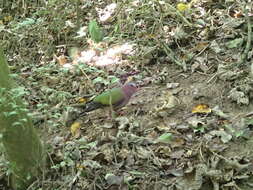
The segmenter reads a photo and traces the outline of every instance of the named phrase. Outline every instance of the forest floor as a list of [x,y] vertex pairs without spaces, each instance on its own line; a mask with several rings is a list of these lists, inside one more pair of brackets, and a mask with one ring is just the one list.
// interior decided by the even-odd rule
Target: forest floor
[[[23,98],[28,102],[34,117],[34,124],[40,134],[48,156],[48,167],[43,170],[43,178],[38,179],[27,189],[56,190],[113,189],[206,190],[249,190],[253,188],[253,80],[252,19],[253,11],[250,3],[236,1],[193,1],[187,4],[162,1],[129,1],[116,4],[109,1],[76,1],[70,2],[66,0],[59,2],[50,1],[46,4],[29,3],[15,6],[6,5],[2,12],[0,37],[12,72],[16,74],[16,82],[27,90],[27,96]],[[87,101],[86,94],[98,94],[107,89],[130,80],[136,82],[140,87],[129,103],[121,110],[122,114],[111,117],[110,108],[95,110],[74,121],[70,117],[72,113],[79,111],[72,105]],[[105,34],[102,42],[96,43],[91,41],[87,27],[90,21],[96,19]],[[0,164],[4,167],[0,168],[0,189],[9,190],[7,163],[1,155]]]

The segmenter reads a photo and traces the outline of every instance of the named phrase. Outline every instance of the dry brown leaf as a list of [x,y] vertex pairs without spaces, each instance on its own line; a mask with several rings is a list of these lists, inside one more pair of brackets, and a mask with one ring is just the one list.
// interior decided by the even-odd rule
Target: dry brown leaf
[[63,55],[62,55],[58,57],[55,55],[54,56],[55,58],[60,65],[63,65],[67,63],[67,60],[65,56]]

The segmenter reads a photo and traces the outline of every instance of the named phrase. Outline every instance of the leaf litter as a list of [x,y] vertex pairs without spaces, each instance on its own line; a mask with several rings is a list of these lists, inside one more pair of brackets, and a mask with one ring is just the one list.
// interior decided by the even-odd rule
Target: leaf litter
[[[163,1],[134,1],[128,4],[109,4],[100,2],[91,2],[101,8],[95,9],[101,19],[99,23],[107,33],[104,37],[108,36],[112,38],[96,43],[87,39],[86,47],[81,47],[73,50],[67,49],[69,56],[59,50],[54,57],[56,64],[47,68],[43,60],[37,68],[21,70],[21,84],[30,79],[38,82],[30,86],[31,96],[26,100],[31,104],[31,108],[39,112],[42,116],[38,121],[52,128],[45,129],[49,135],[46,142],[52,146],[48,152],[51,162],[51,167],[47,172],[46,180],[55,182],[40,181],[42,186],[51,189],[55,188],[68,189],[186,189],[198,190],[219,189],[252,189],[252,122],[252,98],[252,72],[245,67],[228,67],[237,62],[244,46],[247,33],[245,29],[246,22],[243,2],[226,1],[225,5],[220,2],[202,1],[193,1],[189,4],[184,3],[171,5]],[[60,118],[65,107],[73,105],[80,96],[101,92],[110,86],[112,81],[126,81],[130,75],[141,85],[140,90],[123,110],[124,114],[115,118],[106,117],[109,110],[96,110],[78,119],[78,123],[67,124]],[[88,36],[88,27],[82,25],[74,39],[78,40]],[[126,37],[120,40],[121,34],[117,33],[118,28]],[[119,39],[115,39],[108,31],[113,31]],[[113,25],[114,19],[119,19],[117,27]],[[68,21],[67,27],[74,28],[71,23],[75,22]],[[90,20],[97,19],[95,15],[89,15]],[[248,53],[248,57],[252,60],[252,55]]]

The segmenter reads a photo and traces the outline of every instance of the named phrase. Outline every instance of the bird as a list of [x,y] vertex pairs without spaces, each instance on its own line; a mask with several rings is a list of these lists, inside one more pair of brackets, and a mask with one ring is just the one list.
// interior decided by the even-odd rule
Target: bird
[[104,92],[85,104],[82,113],[90,112],[97,109],[111,106],[114,111],[116,111],[121,108],[125,106],[129,101],[133,94],[134,94],[137,92],[138,88],[136,84],[132,82],[129,82],[118,88],[113,88]]

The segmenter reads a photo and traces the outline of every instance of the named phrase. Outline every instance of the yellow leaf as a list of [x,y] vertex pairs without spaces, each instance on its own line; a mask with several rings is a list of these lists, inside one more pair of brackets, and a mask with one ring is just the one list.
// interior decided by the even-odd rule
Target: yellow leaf
[[182,12],[188,9],[190,7],[188,5],[183,3],[179,3],[178,5],[177,3],[177,10],[181,11]]
[[72,136],[77,137],[80,135],[80,128],[81,126],[79,122],[75,122],[71,125],[70,130],[72,134]]
[[9,21],[13,20],[12,16],[5,16],[4,18],[4,22],[11,22]]
[[83,97],[78,99],[78,103],[85,103],[90,99]]
[[126,79],[128,80],[124,83],[128,83],[132,81],[133,81],[133,77],[131,76],[130,76]]
[[81,170],[85,169],[85,165],[78,164],[77,163],[76,168]]
[[194,108],[193,106],[192,113],[210,113],[211,111],[211,110],[208,105],[204,104],[200,104],[196,105]]

